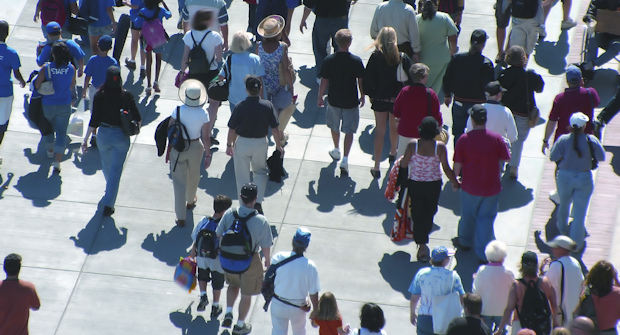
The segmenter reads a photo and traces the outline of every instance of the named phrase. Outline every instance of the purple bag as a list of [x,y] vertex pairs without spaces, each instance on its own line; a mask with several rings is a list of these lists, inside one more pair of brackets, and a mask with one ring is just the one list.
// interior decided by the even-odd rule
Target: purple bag
[[180,87],[184,81],[188,79],[188,74],[187,70],[183,72],[179,72],[175,78],[175,85],[177,88],[181,88]]

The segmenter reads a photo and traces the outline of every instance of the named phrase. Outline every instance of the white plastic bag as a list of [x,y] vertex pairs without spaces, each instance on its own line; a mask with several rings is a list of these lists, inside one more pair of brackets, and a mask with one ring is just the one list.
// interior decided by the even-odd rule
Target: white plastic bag
[[76,111],[71,118],[68,125],[67,130],[67,134],[76,136],[81,137],[83,137],[84,129],[83,112],[81,111]]
[[455,275],[453,270],[451,284],[448,291],[449,293],[445,295],[432,296],[432,315],[434,334],[446,334],[449,323],[455,318],[462,316],[462,310],[459,292],[452,292],[455,280]]

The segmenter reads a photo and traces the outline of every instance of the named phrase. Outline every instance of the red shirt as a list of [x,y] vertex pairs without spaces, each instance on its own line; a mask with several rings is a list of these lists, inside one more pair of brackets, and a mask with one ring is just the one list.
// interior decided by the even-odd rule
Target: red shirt
[[589,88],[579,87],[577,88],[566,88],[564,92],[559,94],[555,97],[552,109],[550,113],[549,120],[558,122],[554,139],[554,143],[561,135],[570,133],[570,119],[571,115],[577,112],[581,112],[588,116],[590,120],[587,124],[584,131],[588,134],[592,134],[592,129],[593,109],[600,104],[600,99],[595,88]]
[[[422,121],[428,114],[428,98],[425,85],[419,83],[415,83],[410,86],[405,86],[398,95],[394,103],[393,113],[396,118],[400,118],[398,126],[398,134],[404,137],[413,138],[419,138],[418,128]],[[431,115],[436,119],[440,126],[442,125],[442,117],[440,111],[440,106],[438,98],[435,92],[429,88],[431,99]]]
[[0,335],[28,335],[28,322],[30,309],[38,309],[40,306],[40,302],[33,284],[29,282],[21,280],[5,280],[0,282]]
[[342,326],[342,319],[336,320],[329,320],[331,321],[324,320],[320,320],[314,319],[313,321],[317,324],[319,325],[319,335],[338,335],[338,329],[343,327]]
[[620,288],[615,286],[614,285],[611,292],[603,297],[599,297],[593,294],[592,296],[597,317],[599,329],[602,331],[616,328],[616,326],[620,320]]
[[468,133],[461,135],[457,142],[454,157],[454,163],[462,163],[462,189],[469,194],[476,196],[492,196],[496,195],[501,191],[500,168],[499,161],[506,161],[510,159],[510,153],[506,144],[502,136],[492,131],[485,129],[474,129]]

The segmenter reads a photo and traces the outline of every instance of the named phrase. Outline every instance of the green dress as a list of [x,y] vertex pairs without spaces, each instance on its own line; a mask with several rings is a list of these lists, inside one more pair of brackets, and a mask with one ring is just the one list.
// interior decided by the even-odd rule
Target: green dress
[[439,101],[443,101],[444,95],[442,89],[443,77],[451,58],[449,46],[448,37],[457,34],[458,30],[455,24],[449,15],[442,12],[437,12],[435,17],[430,20],[422,20],[422,14],[417,14],[417,23],[418,21],[421,49],[419,56],[419,61],[427,65],[430,69],[426,86],[432,88],[438,95]]

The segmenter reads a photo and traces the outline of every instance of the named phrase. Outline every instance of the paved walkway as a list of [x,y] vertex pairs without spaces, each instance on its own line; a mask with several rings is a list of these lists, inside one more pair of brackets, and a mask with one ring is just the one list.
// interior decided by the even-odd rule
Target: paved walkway
[[[211,199],[220,192],[236,199],[233,164],[222,148],[215,150],[212,167],[202,173],[198,205],[186,228],[175,228],[171,185],[168,166],[156,154],[152,135],[156,126],[178,103],[173,80],[179,68],[182,49],[181,35],[175,34],[165,48],[161,79],[162,95],[146,98],[143,93],[144,82],[124,69],[125,85],[140,97],[139,106],[144,119],[142,133],[134,138],[124,170],[115,217],[103,219],[97,208],[104,186],[99,153],[94,149],[83,155],[77,153],[81,139],[73,137],[60,176],[51,174],[51,161],[46,158],[38,133],[25,118],[23,94],[28,93],[16,86],[13,117],[0,152],[4,159],[1,172],[4,188],[0,188],[0,256],[16,251],[25,258],[21,277],[36,284],[42,300],[42,310],[32,313],[30,329],[35,334],[217,334],[221,322],[195,311],[197,294],[184,292],[172,282],[173,267],[191,246],[189,231],[200,217],[211,213]],[[327,151],[332,146],[329,131],[324,124],[324,110],[317,108],[310,31],[302,35],[297,28],[302,13],[299,8],[294,15],[291,52],[300,77],[296,85],[299,104],[288,129],[291,135],[286,151],[285,167],[289,174],[282,184],[269,183],[263,208],[278,237],[274,251],[287,250],[296,227],[308,226],[314,236],[307,255],[319,266],[322,290],[335,292],[345,321],[357,327],[359,309],[364,302],[372,301],[381,305],[387,316],[386,331],[391,334],[411,333],[415,330],[409,323],[408,287],[416,271],[423,266],[415,261],[415,246],[412,242],[392,243],[388,238],[394,206],[383,198],[384,179],[373,180],[371,176],[374,117],[368,105],[362,108],[360,126],[350,158],[350,178],[341,178]],[[505,179],[500,201],[500,213],[495,225],[497,237],[509,245],[508,266],[515,268],[523,251],[532,245],[532,231],[539,220],[548,221],[551,210],[538,208],[550,204],[544,192],[552,185],[540,147],[544,126],[533,129],[526,144],[519,181]],[[561,90],[570,41],[579,33],[577,28],[560,34],[561,7],[556,5],[548,20],[549,37],[538,45],[530,66],[543,75],[546,82],[544,93],[536,96],[543,115],[549,112],[554,95]],[[37,0],[3,1],[3,18],[10,22],[12,29],[8,44],[19,51],[24,75],[35,69],[34,51],[41,34],[39,26],[31,20]],[[497,54],[494,39],[495,21],[491,2],[471,0],[467,4],[459,46],[462,51],[468,48],[468,37],[474,28],[484,28],[491,36],[485,54],[491,58]],[[460,205],[459,196],[447,185],[443,191],[430,246],[447,245],[456,234]],[[363,51],[372,42],[368,35],[368,26],[378,0],[360,0],[351,9],[350,26],[355,36],[351,51],[366,60],[372,51]],[[607,141],[611,165],[601,163],[593,202],[613,191],[618,180],[611,153],[617,152],[617,144]],[[453,265],[460,273],[466,288],[471,287],[471,276],[478,266],[472,253],[458,253]],[[262,298],[258,298],[250,317],[256,335],[270,333],[269,314],[262,312]],[[617,204],[605,205],[606,211],[591,209],[588,228],[593,236],[613,230],[617,216],[600,218],[598,222],[610,226],[594,231],[595,216],[618,208]],[[248,6],[239,0],[233,0],[230,7],[231,31],[244,30]],[[222,144],[227,132],[228,106],[222,106],[216,124]],[[176,33],[176,3],[169,3],[175,16],[164,24],[170,34]],[[598,253],[598,257],[618,257],[620,252],[613,249],[607,254]],[[575,0],[572,17],[578,18],[580,3]],[[382,165],[384,177],[388,166],[386,151]],[[443,108],[447,124],[451,124],[449,109]],[[611,124],[606,134],[617,132]],[[608,92],[602,99],[605,103],[611,97]],[[123,56],[130,54],[127,42]],[[128,10],[116,9],[116,16]]]

